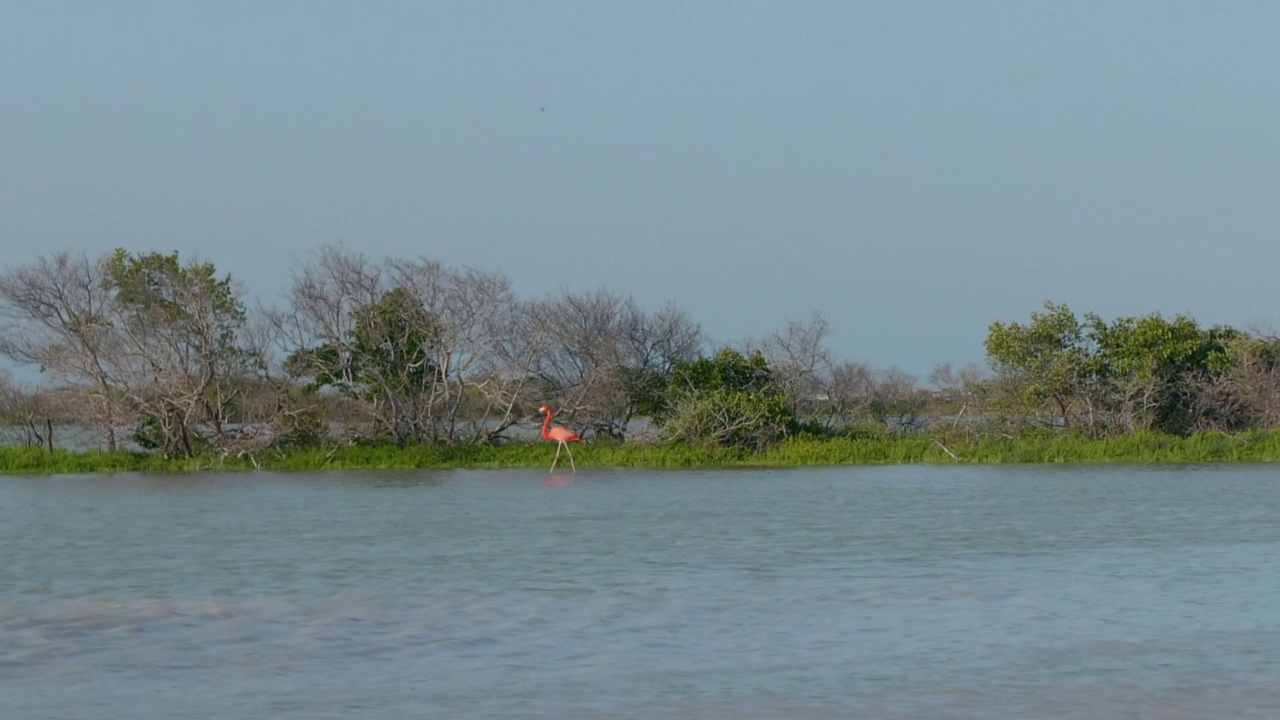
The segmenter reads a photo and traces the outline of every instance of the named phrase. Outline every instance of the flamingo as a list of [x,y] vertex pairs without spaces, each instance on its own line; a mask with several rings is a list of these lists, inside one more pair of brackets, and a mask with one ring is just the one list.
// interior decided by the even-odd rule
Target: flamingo
[[549,406],[544,405],[539,408],[539,412],[545,414],[545,419],[542,428],[542,438],[557,441],[557,451],[550,470],[553,472],[559,457],[561,449],[567,450],[573,472],[576,473],[576,466],[567,443],[572,442],[586,443],[579,435],[562,426],[551,426],[553,411]]

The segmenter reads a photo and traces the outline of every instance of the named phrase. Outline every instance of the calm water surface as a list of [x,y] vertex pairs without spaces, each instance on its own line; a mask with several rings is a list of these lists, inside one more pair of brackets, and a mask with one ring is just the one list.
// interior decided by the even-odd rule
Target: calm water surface
[[0,706],[4,719],[319,718],[1280,718],[1280,467],[1187,468],[842,468],[784,471],[655,472],[586,470],[570,481],[529,471],[0,478]]

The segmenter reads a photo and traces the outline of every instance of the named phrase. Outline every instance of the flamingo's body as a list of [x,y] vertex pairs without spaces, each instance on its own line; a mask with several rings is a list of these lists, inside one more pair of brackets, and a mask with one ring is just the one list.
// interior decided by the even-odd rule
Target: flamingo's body
[[576,473],[576,468],[568,442],[574,442],[585,443],[579,435],[562,426],[551,426],[553,410],[545,405],[539,408],[539,412],[544,413],[545,417],[542,429],[542,437],[549,440],[553,440],[558,443],[555,458],[551,467],[553,473],[562,449],[568,453],[573,472]]

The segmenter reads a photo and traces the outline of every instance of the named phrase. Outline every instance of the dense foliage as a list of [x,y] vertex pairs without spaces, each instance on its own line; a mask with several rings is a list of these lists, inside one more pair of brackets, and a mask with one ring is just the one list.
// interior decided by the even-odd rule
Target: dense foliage
[[[1047,405],[1054,411],[1056,425],[1065,428],[1081,426],[1097,434],[1145,429],[1184,436],[1197,430],[1238,430],[1261,426],[1258,410],[1277,401],[1273,373],[1277,342],[1273,339],[1256,338],[1229,327],[1203,327],[1183,314],[1168,320],[1157,313],[1140,317],[1121,317],[1110,322],[1090,313],[1081,322],[1066,305],[1047,303],[1044,312],[1033,313],[1029,324],[994,322],[985,345],[1001,391],[996,407],[1004,417],[1033,421]],[[1241,374],[1251,362],[1256,370],[1258,359],[1267,365],[1246,384]]]

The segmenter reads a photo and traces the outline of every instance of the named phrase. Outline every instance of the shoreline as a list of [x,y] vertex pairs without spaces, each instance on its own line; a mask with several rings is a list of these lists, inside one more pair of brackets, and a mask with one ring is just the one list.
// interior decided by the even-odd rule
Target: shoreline
[[[1136,434],[1091,440],[1071,435],[943,441],[926,436],[879,439],[788,439],[762,452],[680,445],[605,444],[574,447],[578,468],[694,469],[901,465],[1107,464],[1158,464],[1263,463],[1280,462],[1280,432],[1229,435],[1213,433],[1183,437],[1153,434]],[[224,457],[167,458],[149,453],[53,450],[28,447],[0,447],[0,475],[106,474],[124,472],[173,473],[279,471],[549,468],[556,445],[542,442],[521,442],[498,446],[474,445],[436,446],[336,446],[264,451]]]

